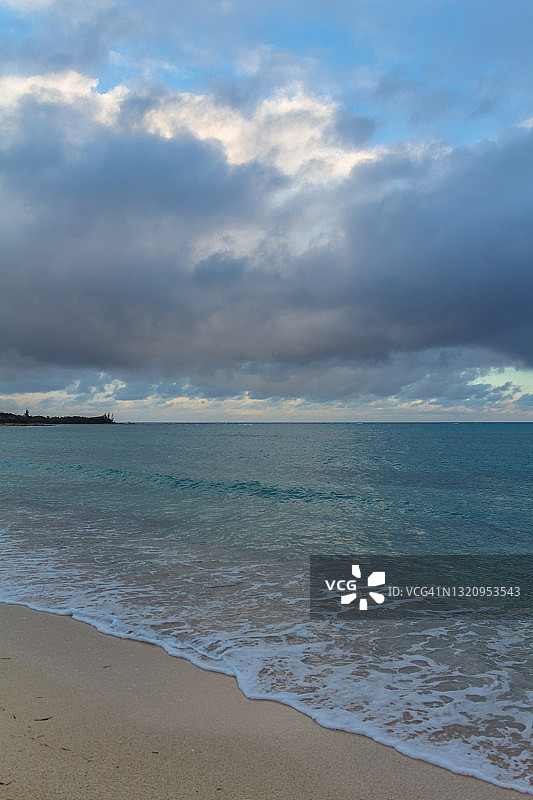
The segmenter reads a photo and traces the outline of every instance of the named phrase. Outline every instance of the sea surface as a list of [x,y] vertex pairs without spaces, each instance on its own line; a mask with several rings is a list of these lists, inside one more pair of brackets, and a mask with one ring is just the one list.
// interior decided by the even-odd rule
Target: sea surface
[[516,614],[494,619],[489,614],[432,616],[380,621],[378,617],[311,619],[309,612],[309,555],[372,553],[409,556],[444,554],[533,554],[533,425],[525,424],[149,424],[100,426],[0,427],[0,599],[75,617],[114,635],[152,642],[205,668],[234,675],[247,697],[277,699],[302,711],[322,725],[362,733],[408,754],[497,784],[533,794],[533,632],[530,616]]

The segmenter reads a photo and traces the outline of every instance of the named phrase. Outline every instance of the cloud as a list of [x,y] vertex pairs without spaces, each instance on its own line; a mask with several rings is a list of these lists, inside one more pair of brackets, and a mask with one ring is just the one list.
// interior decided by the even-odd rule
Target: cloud
[[296,86],[290,91],[281,91],[258,103],[252,113],[247,117],[237,109],[218,103],[213,97],[190,94],[170,95],[144,116],[148,131],[170,139],[183,131],[188,131],[201,140],[214,140],[222,147],[229,164],[241,164],[256,160],[275,167],[285,175],[314,181],[347,176],[355,164],[372,157],[371,153],[355,147],[344,148],[325,135],[331,127],[346,138],[349,128],[353,142],[367,139],[373,124],[364,118],[347,118],[339,112],[335,104],[319,99],[305,92],[302,86]]
[[[258,100],[253,108],[239,108],[209,94],[121,86],[101,92],[95,79],[70,71],[27,77],[4,77],[0,122],[5,132],[0,202],[5,258],[2,279],[0,338],[8,360],[44,369],[73,386],[71,376],[106,373],[104,396],[125,400],[176,395],[224,398],[237,396],[306,398],[318,402],[355,398],[397,397],[398,402],[469,403],[472,407],[510,403],[519,390],[472,383],[493,365],[533,364],[531,187],[533,183],[533,140],[530,128],[515,128],[494,140],[456,148],[433,145],[369,146],[375,124],[365,116],[348,114],[329,98],[315,96],[300,85]],[[96,395],[80,385],[73,389],[78,399]]]
[[391,333],[390,345],[400,349],[464,345],[489,346],[532,364],[532,321],[528,298],[533,288],[533,274],[528,266],[533,248],[533,234],[527,223],[528,207],[531,202],[530,180],[533,176],[533,138],[514,130],[495,142],[485,142],[449,153],[441,160],[439,173],[413,187],[403,187],[370,204],[357,203],[346,212],[344,228],[348,233],[350,251],[359,266],[352,274],[352,294],[375,319],[384,318]]

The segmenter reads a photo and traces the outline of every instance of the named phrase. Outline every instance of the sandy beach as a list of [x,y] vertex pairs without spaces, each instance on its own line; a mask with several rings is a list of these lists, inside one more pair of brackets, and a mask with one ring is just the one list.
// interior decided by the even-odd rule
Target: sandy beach
[[308,799],[409,800],[509,800],[527,797],[520,793],[499,788],[402,755],[361,736],[322,728],[306,716],[275,702],[245,699],[232,678],[198,669],[184,660],[171,657],[158,647],[99,634],[94,628],[66,617],[32,611],[23,607],[0,604],[0,738],[3,744],[0,765],[0,800],[73,800],[181,798],[248,800]]

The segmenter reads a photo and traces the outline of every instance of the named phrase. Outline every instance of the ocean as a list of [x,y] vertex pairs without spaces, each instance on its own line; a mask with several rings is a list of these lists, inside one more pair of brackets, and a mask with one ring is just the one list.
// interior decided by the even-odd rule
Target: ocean
[[533,795],[533,630],[529,613],[416,615],[383,620],[378,613],[311,618],[309,600],[309,559],[316,554],[428,557],[440,555],[533,556],[533,424],[401,424],[147,424],[103,426],[0,427],[0,466],[2,506],[0,517],[0,600],[75,617],[111,634],[160,644],[171,655],[181,656],[206,669],[234,675],[246,696],[279,700],[314,718],[321,725],[361,733],[411,756]]

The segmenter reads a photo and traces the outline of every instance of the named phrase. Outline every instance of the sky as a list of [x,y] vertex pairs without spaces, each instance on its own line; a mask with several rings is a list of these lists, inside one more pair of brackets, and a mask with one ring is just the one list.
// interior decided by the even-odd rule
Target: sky
[[117,421],[533,421],[533,4],[526,0],[352,0],[348,2],[279,0],[0,0],[0,410],[40,414],[114,414]]

